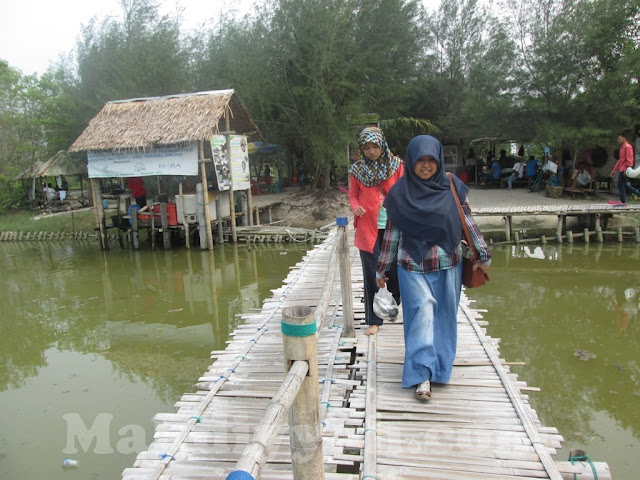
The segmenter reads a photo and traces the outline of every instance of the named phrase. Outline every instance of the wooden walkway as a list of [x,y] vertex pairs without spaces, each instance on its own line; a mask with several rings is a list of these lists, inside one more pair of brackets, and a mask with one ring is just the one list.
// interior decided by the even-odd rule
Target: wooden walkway
[[628,204],[625,206],[616,206],[604,203],[585,203],[583,204],[534,205],[516,206],[476,207],[472,207],[472,212],[474,216],[502,216],[507,215],[518,216],[541,215],[575,215],[598,214],[621,214],[636,213],[640,212],[640,204]]
[[[395,324],[385,324],[375,337],[364,336],[361,270],[358,252],[351,246],[352,287],[355,300],[356,338],[343,338],[339,272],[334,244],[336,237],[335,229],[323,243],[314,247],[292,271],[259,313],[242,316],[245,323],[236,329],[226,350],[212,352],[213,364],[199,380],[197,392],[185,394],[175,405],[178,412],[158,414],[154,441],[123,474],[123,479],[224,479],[232,470],[284,377],[280,322],[283,309],[290,306],[308,306],[316,309],[320,396],[325,471],[327,480],[444,479],[494,479],[573,478],[560,476],[584,471],[565,462],[559,468],[551,458],[563,440],[555,429],[542,426],[523,393],[531,389],[509,372],[509,365],[497,356],[498,341],[486,336],[479,311],[470,308],[470,301],[463,295],[458,316],[458,349],[451,384],[434,386],[433,399],[424,404],[414,398],[413,391],[400,388],[404,347],[401,319]],[[292,479],[288,428],[286,421],[271,449],[260,478],[278,480]]]

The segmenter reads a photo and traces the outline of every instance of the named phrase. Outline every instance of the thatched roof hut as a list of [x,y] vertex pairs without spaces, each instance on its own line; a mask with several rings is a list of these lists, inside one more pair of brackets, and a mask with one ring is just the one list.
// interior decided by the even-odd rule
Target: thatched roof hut
[[230,129],[236,133],[246,135],[252,140],[258,140],[262,138],[258,128],[251,119],[247,109],[232,90],[221,90],[204,92],[157,97],[131,99],[108,102],[103,108],[91,121],[85,130],[69,149],[70,152],[131,149],[136,150],[147,150],[159,146],[203,140],[208,142],[213,135],[225,131],[224,115],[228,107],[230,114]]
[[41,176],[38,173],[42,168],[44,164],[40,161],[36,161],[34,164],[28,167],[23,171],[14,177],[16,180],[23,179],[37,178]]
[[37,177],[56,177],[62,175],[66,175],[87,174],[87,165],[86,161],[77,158],[73,158],[68,152],[62,150],[59,151],[42,165],[37,172]]

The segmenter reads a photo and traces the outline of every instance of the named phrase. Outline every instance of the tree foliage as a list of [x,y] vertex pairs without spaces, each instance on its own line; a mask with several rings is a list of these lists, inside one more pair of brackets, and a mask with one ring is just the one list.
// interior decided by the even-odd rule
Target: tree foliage
[[588,146],[637,122],[640,105],[640,3],[626,0],[501,0],[496,10],[483,0],[443,0],[433,14],[426,14],[418,0],[262,0],[245,16],[222,11],[212,26],[185,33],[180,17],[160,16],[156,0],[121,0],[122,17],[94,19],[81,30],[73,60],[52,68],[41,77],[25,75],[0,60],[0,173],[8,174],[69,146],[105,102],[111,100],[230,88],[235,89],[269,142],[280,144],[288,162],[277,165],[293,176],[296,163],[304,161],[307,173],[327,186],[330,170],[347,166],[345,143],[352,140],[347,117],[368,111],[396,121],[384,125],[398,152],[411,135],[433,132],[445,140],[462,142],[488,135],[523,141],[543,141],[564,146]]

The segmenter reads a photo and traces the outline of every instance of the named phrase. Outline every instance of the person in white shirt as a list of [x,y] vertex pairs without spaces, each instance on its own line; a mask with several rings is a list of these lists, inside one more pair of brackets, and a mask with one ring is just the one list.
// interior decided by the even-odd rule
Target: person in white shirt
[[522,178],[524,173],[524,164],[519,161],[514,164],[513,168],[513,172],[507,181],[508,183],[508,189],[511,190],[513,185],[513,182],[517,180],[518,178]]

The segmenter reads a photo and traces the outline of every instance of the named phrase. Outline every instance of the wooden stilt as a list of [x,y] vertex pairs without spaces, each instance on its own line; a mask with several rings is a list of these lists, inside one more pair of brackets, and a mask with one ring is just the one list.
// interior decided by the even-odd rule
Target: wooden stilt
[[602,216],[598,213],[596,214],[595,215],[595,223],[596,239],[598,243],[603,243],[603,236],[601,224],[600,220]]

